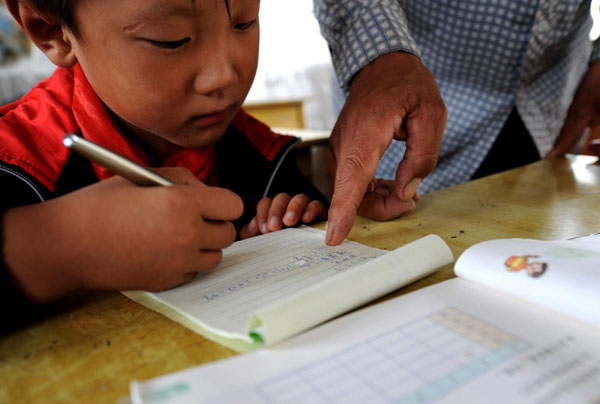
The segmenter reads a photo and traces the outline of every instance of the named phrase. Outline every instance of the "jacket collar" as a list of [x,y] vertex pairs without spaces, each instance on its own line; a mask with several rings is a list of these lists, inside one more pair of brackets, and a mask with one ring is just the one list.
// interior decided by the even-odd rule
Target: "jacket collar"
[[[73,114],[83,137],[118,153],[144,166],[150,166],[147,154],[127,136],[121,130],[114,121],[109,112],[99,98],[85,76],[79,64],[74,67]],[[201,180],[205,180],[214,161],[214,145],[207,147],[195,149],[185,149],[169,157],[162,163],[160,167],[185,167],[189,169]],[[92,163],[96,175],[101,180],[111,177],[112,173],[99,165]]]

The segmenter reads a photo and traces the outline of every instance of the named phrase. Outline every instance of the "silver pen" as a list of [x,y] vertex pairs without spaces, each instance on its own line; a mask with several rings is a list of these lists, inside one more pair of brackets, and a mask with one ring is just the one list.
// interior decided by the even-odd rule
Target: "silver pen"
[[145,186],[161,185],[168,186],[176,184],[170,180],[135,162],[108,149],[74,134],[67,133],[63,140],[63,144],[68,148],[76,152],[84,157],[118,175],[138,185]]

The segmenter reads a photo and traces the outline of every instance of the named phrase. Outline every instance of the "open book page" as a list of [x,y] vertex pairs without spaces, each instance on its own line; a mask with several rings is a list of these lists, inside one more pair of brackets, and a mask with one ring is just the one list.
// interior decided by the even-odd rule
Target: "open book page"
[[597,348],[600,332],[581,323],[506,295],[461,279],[453,279],[367,308],[339,318],[272,348],[175,373],[143,383],[131,383],[131,398],[133,403],[183,404],[188,403],[429,403],[589,403],[600,399],[600,353]]
[[600,327],[600,234],[568,240],[546,241],[523,239],[501,239],[482,242],[468,249],[460,256],[455,265],[455,273],[459,276],[549,308],[590,324]]
[[279,231],[237,242],[225,250],[223,260],[216,270],[198,275],[192,282],[173,289],[157,293],[125,292],[127,296],[160,312],[199,333],[224,345],[240,351],[246,351],[265,345],[273,344],[385,294],[421,277],[452,261],[452,255],[446,244],[437,236],[429,236],[389,253],[347,240],[339,246],[332,247],[324,245],[324,231],[305,227]]

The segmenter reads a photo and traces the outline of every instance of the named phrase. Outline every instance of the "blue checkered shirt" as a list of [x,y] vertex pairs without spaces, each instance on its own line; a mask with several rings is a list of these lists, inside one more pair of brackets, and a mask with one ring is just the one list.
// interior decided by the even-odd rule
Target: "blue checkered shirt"
[[[421,57],[426,67],[433,73],[448,111],[448,118],[437,168],[421,185],[420,192],[425,193],[469,180],[483,160],[515,105],[542,156],[549,151],[562,126],[575,91],[591,60],[600,58],[600,46],[596,46],[587,38],[593,22],[590,16],[590,1],[572,0],[314,0],[315,13],[330,48],[339,83],[347,91],[349,82],[360,69],[380,55],[393,51],[406,51]],[[404,142],[394,141],[381,160],[376,175],[382,178],[395,178],[396,168],[404,153]]]

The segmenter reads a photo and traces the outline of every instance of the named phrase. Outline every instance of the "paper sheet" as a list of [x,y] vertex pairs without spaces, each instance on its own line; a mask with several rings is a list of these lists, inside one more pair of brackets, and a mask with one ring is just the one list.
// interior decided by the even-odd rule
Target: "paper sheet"
[[[437,236],[430,236],[386,254],[386,251],[347,241],[338,246],[332,247],[324,245],[324,231],[306,227],[284,230],[241,241],[224,250],[224,259],[217,269],[209,273],[201,274],[191,282],[171,290],[157,293],[125,292],[127,296],[160,312],[201,334],[233,349],[247,351],[262,345],[249,336],[248,323],[255,313],[260,313],[258,317],[266,330],[265,343],[272,344],[400,287],[409,282],[417,279],[452,261],[452,255],[446,244]],[[355,272],[356,268],[369,262],[373,263]],[[284,301],[285,311],[281,311],[280,301]],[[307,296],[299,293],[308,289]],[[334,285],[340,279],[340,286]],[[289,301],[291,295],[296,299]]]
[[143,383],[133,382],[131,386],[132,403],[186,404],[191,403],[321,403],[325,402],[364,403],[457,403],[474,402],[497,403],[591,403],[600,399],[600,353],[598,349],[600,334],[597,330],[549,311],[462,279],[453,279],[382,303],[342,317],[272,348],[175,373]]
[[525,239],[501,239],[486,241],[475,245],[466,250],[456,262],[455,271],[458,276],[546,307],[600,328],[600,234],[567,240],[554,240],[548,241]]
[[258,328],[266,345],[271,345],[378,298],[427,275],[453,261],[452,252],[439,236],[429,235],[338,275],[273,303],[269,306],[257,310],[252,316],[249,325],[249,332]]

